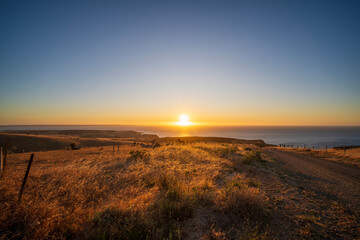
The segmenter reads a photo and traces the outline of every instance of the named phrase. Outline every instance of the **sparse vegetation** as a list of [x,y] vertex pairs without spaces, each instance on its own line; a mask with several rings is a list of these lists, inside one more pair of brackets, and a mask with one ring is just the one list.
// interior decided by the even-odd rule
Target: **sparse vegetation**
[[[77,151],[61,150],[42,152],[37,152],[23,196],[22,205],[17,204],[18,190],[24,175],[29,154],[23,153],[9,154],[6,175],[0,179],[0,238],[5,239],[182,239],[262,239],[271,238],[278,233],[272,229],[274,211],[274,204],[283,204],[283,196],[269,196],[269,190],[274,195],[274,187],[279,195],[283,192],[277,186],[282,180],[279,168],[272,173],[269,168],[278,166],[268,159],[266,153],[262,153],[253,148],[249,152],[246,145],[217,143],[199,143],[162,145],[156,148],[143,147],[131,144],[122,146],[113,154],[113,146],[86,148],[82,148]],[[309,215],[306,210],[293,213],[294,219],[308,224],[323,221],[316,215]],[[305,195],[305,190],[297,187],[292,190],[300,196],[288,198],[292,205],[299,199],[306,202],[315,196]],[[277,181],[275,185],[268,181],[269,175]],[[256,164],[265,160],[268,164]],[[267,170],[261,176],[259,172]]]
[[[34,162],[23,197],[23,205],[17,206],[16,201],[18,187],[23,176],[28,154],[9,154],[8,174],[0,180],[0,206],[3,212],[0,217],[0,238],[17,238],[40,239],[55,238],[60,239],[73,238],[96,239],[176,239],[185,238],[193,233],[185,230],[198,216],[197,209],[207,208],[214,219],[224,219],[224,213],[235,209],[236,216],[248,218],[261,214],[266,205],[266,199],[260,198],[261,192],[250,179],[243,176],[240,183],[232,174],[236,174],[233,160],[242,154],[237,145],[211,144],[201,143],[189,146],[182,144],[158,147],[153,149],[143,149],[136,145],[122,145],[113,158],[112,146],[104,147],[101,151],[97,148],[83,148],[77,151],[60,150],[36,153]],[[217,223],[211,234],[231,238],[227,227]],[[213,223],[209,222],[202,235],[205,239]]]
[[145,160],[143,159],[148,159],[150,158],[150,154],[148,153],[144,150],[133,150],[129,152],[131,158],[136,159]]
[[226,187],[222,190],[220,195],[217,201],[218,208],[225,214],[230,214],[248,219],[263,220],[266,216],[266,199],[263,195],[262,197],[259,189],[249,186],[241,176],[234,176],[228,183],[227,181]]
[[257,161],[260,162],[264,161],[263,160],[261,156],[261,153],[258,151],[252,151],[254,150],[246,152],[243,156],[242,161],[245,164],[250,164]]

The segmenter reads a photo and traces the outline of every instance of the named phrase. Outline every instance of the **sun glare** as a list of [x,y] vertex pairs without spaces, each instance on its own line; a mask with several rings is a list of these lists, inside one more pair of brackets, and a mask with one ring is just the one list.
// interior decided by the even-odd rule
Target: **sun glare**
[[177,125],[182,126],[187,126],[191,125],[191,122],[189,120],[189,116],[187,115],[182,114],[184,115],[180,115],[179,120],[177,123]]

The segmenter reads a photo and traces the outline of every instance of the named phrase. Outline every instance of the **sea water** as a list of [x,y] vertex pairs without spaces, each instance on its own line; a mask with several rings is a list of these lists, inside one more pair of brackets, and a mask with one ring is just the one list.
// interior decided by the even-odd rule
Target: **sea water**
[[16,126],[0,126],[0,131],[9,130],[116,130],[120,131],[127,130],[133,130],[151,134],[155,134],[161,137],[192,136],[215,137],[226,137],[244,139],[262,139],[267,143],[277,145],[284,144],[296,146],[303,146],[319,148],[350,145],[360,145],[360,127],[290,127],[250,126],[188,126],[184,127],[156,126],[135,126],[113,125],[25,125],[18,125]]

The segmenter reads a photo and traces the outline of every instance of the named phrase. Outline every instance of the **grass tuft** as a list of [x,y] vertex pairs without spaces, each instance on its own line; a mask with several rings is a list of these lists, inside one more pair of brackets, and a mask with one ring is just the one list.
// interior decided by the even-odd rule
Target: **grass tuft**
[[257,161],[258,162],[263,162],[263,160],[261,156],[261,153],[258,151],[250,151],[246,152],[243,156],[242,161],[244,164],[250,164]]

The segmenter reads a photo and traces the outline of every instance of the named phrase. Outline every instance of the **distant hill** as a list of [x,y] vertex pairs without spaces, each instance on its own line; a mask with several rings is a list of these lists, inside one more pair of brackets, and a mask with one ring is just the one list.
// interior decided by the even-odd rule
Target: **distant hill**
[[212,137],[168,137],[160,138],[156,135],[152,134],[145,134],[134,131],[93,130],[29,130],[23,131],[17,130],[15,131],[4,131],[0,132],[0,145],[4,148],[7,141],[9,150],[14,153],[36,151],[43,151],[63,149],[69,148],[71,143],[75,143],[76,146],[85,147],[107,146],[115,144],[130,144],[143,142],[147,143],[156,141],[162,144],[173,143],[210,142],[217,143],[228,143],[253,144],[261,147],[268,145],[262,140],[248,140],[232,138]]
[[42,131],[33,130],[29,131],[6,131],[0,132],[0,146],[5,147],[6,143],[8,143],[8,149],[12,152],[46,151],[51,150],[55,150],[68,148],[72,142],[79,146],[83,147],[106,146],[116,144],[129,144],[135,141],[140,142],[144,142],[153,141],[154,139],[158,139],[158,136],[150,134],[144,134],[134,131],[119,131],[97,130],[60,130]]

